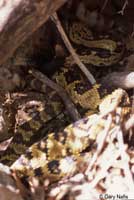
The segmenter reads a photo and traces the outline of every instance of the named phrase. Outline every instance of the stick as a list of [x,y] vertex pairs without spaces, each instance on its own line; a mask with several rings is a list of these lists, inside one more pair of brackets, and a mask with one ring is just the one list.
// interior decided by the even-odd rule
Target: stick
[[81,61],[80,59],[74,50],[66,35],[62,26],[60,22],[56,13],[54,13],[51,17],[52,20],[55,24],[59,32],[60,33],[63,40],[68,50],[72,56],[75,62],[79,67],[91,83],[91,84],[95,84],[96,82],[95,78],[93,76]]
[[130,89],[134,88],[134,72],[115,72],[108,74],[108,75],[103,78],[102,77],[101,84],[105,86],[106,84],[109,87],[116,87],[124,89]]
[[66,108],[70,115],[74,122],[75,121],[76,121],[80,119],[80,116],[74,105],[67,94],[66,93],[62,87],[61,87],[51,80],[46,76],[40,72],[34,69],[30,70],[29,73],[30,73],[37,79],[38,79],[48,86],[56,91],[63,101],[66,107]]

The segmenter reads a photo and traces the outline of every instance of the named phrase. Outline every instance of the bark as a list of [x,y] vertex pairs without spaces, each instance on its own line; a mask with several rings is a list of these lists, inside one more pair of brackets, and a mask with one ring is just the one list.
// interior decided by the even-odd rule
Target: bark
[[102,86],[106,87],[105,86],[112,88],[113,87],[125,89],[130,89],[134,88],[134,72],[115,72],[108,74],[106,77],[102,78],[101,82]]
[[21,43],[25,40],[44,23],[49,17],[51,15],[62,5],[67,1],[65,0],[15,0],[1,0],[0,3],[0,65],[4,63],[7,59],[11,57],[15,50],[19,47]]

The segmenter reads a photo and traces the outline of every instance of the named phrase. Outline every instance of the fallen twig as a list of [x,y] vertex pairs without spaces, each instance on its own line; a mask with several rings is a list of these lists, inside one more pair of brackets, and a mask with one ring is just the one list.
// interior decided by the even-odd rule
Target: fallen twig
[[116,111],[116,123],[118,127],[118,133],[116,135],[118,141],[120,154],[121,159],[123,163],[122,169],[123,168],[126,180],[128,183],[130,191],[132,189],[134,184],[133,180],[129,167],[129,159],[127,154],[125,150],[126,147],[125,146],[123,138],[123,134],[120,123],[121,118],[120,118],[122,110],[123,109],[119,108]]
[[60,96],[64,103],[66,108],[70,115],[74,122],[75,121],[76,121],[80,119],[80,116],[77,110],[67,94],[66,93],[64,89],[51,80],[46,76],[40,72],[34,69],[30,70],[29,73],[30,73],[37,79],[38,79],[43,82],[43,83],[47,85],[51,88],[56,91],[59,96]]
[[55,24],[58,30],[61,35],[62,38],[68,50],[72,56],[76,63],[80,68],[85,75],[91,83],[91,84],[95,84],[96,82],[95,78],[93,76],[81,61],[80,59],[73,48],[67,37],[61,24],[56,13],[54,13],[51,17],[52,20]]
[[105,0],[102,7],[100,12],[102,13],[106,6],[109,0]]
[[103,138],[101,138],[101,141],[99,141],[98,147],[91,161],[90,162],[90,163],[86,171],[86,174],[88,174],[93,166],[95,162],[97,159],[97,158],[101,151],[105,142],[105,141],[110,129],[112,121],[112,117],[110,113],[107,120],[107,122],[106,126],[104,130]]
[[124,127],[126,131],[127,131],[134,127],[134,114],[132,114],[132,115],[126,122]]
[[122,8],[118,13],[119,14],[124,15],[124,10],[125,12],[126,7],[128,4],[128,0],[125,0],[125,2]]
[[[103,163],[103,167],[102,165],[100,170],[98,170],[98,171],[95,176],[95,177],[91,183],[90,181],[90,185],[92,188],[96,187],[99,182],[106,177],[107,177],[108,173],[108,169],[113,166],[113,163],[117,160],[120,155],[119,149],[118,151],[116,148],[113,150],[113,144],[109,144],[107,147],[104,151],[108,153],[111,151],[112,151],[112,156],[108,158],[110,159],[105,161],[105,166]],[[104,154],[101,154],[101,158],[103,155]]]
[[105,86],[106,85],[110,86],[109,85],[111,86],[109,87],[118,87],[124,89],[129,89],[134,88],[134,72],[115,72],[108,74],[106,77],[102,78],[101,83],[101,84]]
[[123,134],[121,128],[118,132],[117,137],[118,140],[120,153],[121,159],[123,161],[123,165],[122,167],[124,170],[125,177],[128,184],[127,185],[129,186],[129,190],[132,191],[134,188],[134,183],[131,172],[129,166],[129,159],[127,154],[125,150],[125,147],[123,139]]

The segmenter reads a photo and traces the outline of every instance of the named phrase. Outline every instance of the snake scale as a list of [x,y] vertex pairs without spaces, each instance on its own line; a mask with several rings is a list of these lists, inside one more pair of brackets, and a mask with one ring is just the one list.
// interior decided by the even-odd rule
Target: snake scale
[[[100,118],[100,115],[104,115],[107,116],[107,114],[116,108],[122,108],[122,114],[121,114],[123,118],[128,116],[131,112],[129,99],[126,92],[121,89],[116,89],[113,93],[109,95],[104,99],[100,105],[99,112],[98,114],[94,114],[84,118],[66,127],[63,131],[50,133],[40,141],[34,144],[27,150],[25,154],[20,157],[10,168],[16,173],[18,177],[22,178],[23,181],[29,180],[30,181],[32,177],[37,177],[41,182],[47,178],[48,178],[50,182],[54,182],[60,179],[65,176],[69,176],[76,172],[78,168],[79,162],[84,161],[91,158],[94,151],[98,145],[97,140],[96,141],[98,135],[101,137],[107,124],[107,118]],[[86,154],[82,154],[82,152],[87,149],[89,149]],[[114,121],[110,128],[111,131],[114,125]],[[107,109],[104,108],[107,104]]]
[[[22,106],[20,118],[23,116],[24,121],[21,119],[15,127],[15,133],[12,142],[0,157],[0,161],[5,164],[11,165],[11,169],[15,171],[18,176],[26,179],[30,177],[37,176],[41,178],[48,178],[52,181],[58,180],[63,176],[72,174],[76,170],[78,161],[81,157],[80,153],[93,143],[95,143],[96,135],[104,129],[105,120],[96,121],[99,117],[99,115],[94,114],[83,119],[68,126],[61,132],[56,131],[49,133],[46,137],[35,143],[37,141],[42,137],[41,132],[45,132],[49,122],[52,124],[57,123],[58,116],[63,115],[64,107],[56,92],[44,85],[45,93],[43,88],[43,95],[41,96],[42,102],[37,97],[36,101],[30,98],[29,102],[25,94],[24,100],[25,104]],[[70,55],[65,61],[65,65],[57,72],[53,75],[52,79],[62,86],[67,92],[76,106],[81,115],[84,116],[96,112],[101,101],[101,97],[99,89],[99,85],[91,85],[89,82],[81,72],[74,64]],[[73,43],[77,44],[77,51],[81,50],[83,45],[84,49],[79,58],[84,62],[98,67],[103,66],[110,66],[117,62],[121,59],[123,52],[123,46],[121,42],[108,38],[100,38],[95,40],[88,29],[88,28],[79,23],[75,23],[69,27],[69,36]],[[112,103],[114,98],[118,100],[117,107],[122,100],[118,98],[118,94],[122,93],[124,97],[124,92],[121,90],[116,90],[110,97]],[[32,87],[38,88],[39,82],[40,81],[34,80],[31,83]],[[17,161],[18,156],[24,153],[27,148],[26,154],[22,155]],[[40,96],[37,92],[36,96]],[[128,107],[128,102],[125,106]],[[35,94],[29,94],[32,96]],[[102,109],[105,108],[105,104]],[[19,108],[19,104],[17,108]]]

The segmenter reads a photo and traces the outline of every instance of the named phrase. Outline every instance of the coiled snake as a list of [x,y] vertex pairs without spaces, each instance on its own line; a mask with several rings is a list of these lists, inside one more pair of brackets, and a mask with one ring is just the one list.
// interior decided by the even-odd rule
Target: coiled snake
[[[44,98],[43,103],[38,100],[38,103],[26,103],[26,99],[23,111],[30,109],[30,114],[25,112],[24,114],[26,123],[17,123],[19,124],[11,144],[0,158],[0,162],[12,165],[11,168],[20,177],[26,178],[34,176],[38,176],[41,178],[48,178],[53,181],[58,180],[65,175],[73,173],[76,169],[77,163],[80,157],[80,153],[93,143],[95,143],[96,135],[104,129],[105,119],[98,120],[100,115],[92,115],[68,126],[64,130],[64,131],[48,134],[45,138],[34,144],[27,150],[26,154],[21,156],[15,163],[13,163],[19,156],[24,153],[27,148],[38,139],[40,138],[40,132],[44,126],[47,126],[49,121],[53,125],[52,121],[64,111],[64,107],[60,100],[56,95],[56,93],[44,85],[46,92],[40,99]],[[69,38],[77,45],[77,51],[81,50],[84,45],[84,49],[79,58],[85,63],[97,66],[108,66],[118,62],[121,58],[123,52],[122,43],[108,38],[103,38],[96,40],[90,34],[89,30],[85,26],[75,23],[69,28]],[[86,113],[94,113],[97,109],[101,101],[101,98],[98,85],[92,86],[78,68],[74,64],[71,56],[66,57],[65,66],[53,75],[52,79],[56,81],[57,83],[62,85],[68,93],[82,116]],[[122,100],[118,98],[121,94],[122,98],[125,94],[123,90],[117,90],[110,96],[112,103],[115,98],[118,106]],[[69,168],[65,168],[65,164]]]
[[[80,161],[91,157],[94,151],[94,147],[98,145],[97,140],[96,141],[97,136],[103,134],[104,129],[107,123],[107,118],[100,118],[100,115],[107,115],[107,113],[111,112],[116,108],[122,107],[122,118],[127,117],[131,111],[130,107],[130,103],[126,92],[121,89],[116,89],[112,94],[107,96],[103,101],[100,107],[100,114],[94,114],[76,122],[68,126],[61,132],[56,132],[48,134],[45,138],[34,144],[28,149],[26,153],[19,158],[11,167],[11,168],[19,177],[27,180],[33,177],[38,177],[42,182],[46,178],[48,178],[50,182],[56,181],[65,176],[69,176],[76,172]],[[90,146],[90,151],[86,156],[80,153]],[[112,123],[110,129],[112,129],[115,123]],[[104,107],[107,106],[107,108]]]

